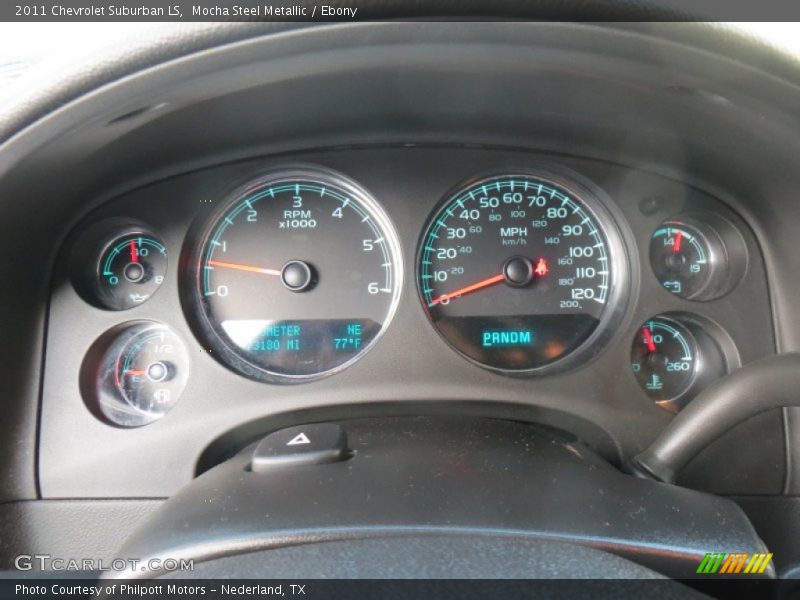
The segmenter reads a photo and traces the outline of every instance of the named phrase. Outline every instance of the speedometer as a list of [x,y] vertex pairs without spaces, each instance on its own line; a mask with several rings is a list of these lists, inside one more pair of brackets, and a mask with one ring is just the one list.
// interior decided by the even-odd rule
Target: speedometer
[[512,372],[540,372],[584,357],[603,337],[611,321],[622,312],[620,298],[627,280],[627,263],[618,228],[599,192],[575,177],[567,179],[539,172],[522,172],[485,178],[463,186],[447,198],[431,219],[421,243],[418,261],[418,285],[427,315],[443,338],[464,356],[488,368]]

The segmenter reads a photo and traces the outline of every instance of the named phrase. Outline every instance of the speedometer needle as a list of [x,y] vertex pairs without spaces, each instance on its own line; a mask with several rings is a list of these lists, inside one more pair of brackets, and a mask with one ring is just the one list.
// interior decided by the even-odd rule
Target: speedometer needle
[[207,265],[257,273],[275,276],[281,276],[281,271],[279,270],[264,268],[236,263],[213,260],[207,261]]
[[458,289],[452,292],[441,295],[431,301],[428,306],[432,307],[455,298],[462,297],[466,295],[506,281],[514,287],[524,287],[535,277],[542,277],[551,272],[544,257],[538,258],[535,263],[523,257],[515,256],[506,261],[503,272]]
[[431,307],[454,298],[460,297],[500,283],[505,280],[505,275],[502,273],[461,288],[449,293],[444,294],[432,300],[429,305]]

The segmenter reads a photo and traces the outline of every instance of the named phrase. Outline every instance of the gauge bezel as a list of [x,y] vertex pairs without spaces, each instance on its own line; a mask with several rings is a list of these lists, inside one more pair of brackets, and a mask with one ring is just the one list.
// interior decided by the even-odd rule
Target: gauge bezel
[[[136,220],[116,218],[108,218],[93,223],[84,229],[70,250],[69,266],[70,278],[72,285],[84,301],[98,309],[111,312],[131,311],[149,302],[163,286],[170,272],[170,259],[168,247],[161,235],[157,234],[153,228]],[[117,240],[130,235],[147,236],[164,247],[164,281],[156,286],[145,301],[128,305],[121,305],[110,302],[109,296],[102,293],[102,259]]]
[[[733,291],[743,279],[748,267],[748,253],[746,244],[738,228],[728,220],[717,214],[703,211],[691,211],[677,214],[660,222],[650,235],[647,252],[650,271],[664,292],[687,301],[700,303],[718,300]],[[690,295],[678,294],[665,287],[653,264],[653,247],[655,232],[664,227],[683,228],[693,230],[705,243],[708,253],[708,278],[700,288]]]
[[[166,417],[175,407],[182,396],[191,374],[191,361],[188,348],[182,337],[173,329],[162,322],[150,319],[136,319],[118,324],[101,334],[92,344],[83,359],[79,373],[79,384],[81,395],[87,408],[100,421],[114,428],[133,429],[150,425]],[[180,391],[166,410],[161,413],[150,412],[138,409],[119,388],[118,371],[119,352],[128,347],[132,340],[152,330],[163,329],[180,344],[178,355],[181,361],[181,378]]]
[[118,244],[121,239],[131,236],[145,237],[162,248],[163,260],[163,276],[164,280],[169,270],[169,258],[166,246],[160,238],[148,230],[135,228],[114,236],[105,243],[97,257],[95,268],[95,284],[97,287],[97,298],[107,309],[118,311],[129,310],[138,306],[151,299],[154,294],[162,287],[163,282],[156,284],[153,290],[146,300],[138,303],[130,304],[125,303],[119,306],[111,306],[106,300],[106,296],[102,294],[101,289],[104,280],[103,271],[104,259],[109,251]]
[[[418,299],[427,320],[446,345],[469,362],[489,371],[503,375],[519,377],[535,377],[554,374],[570,370],[589,362],[604,348],[616,333],[631,300],[633,286],[632,265],[635,260],[633,237],[621,212],[611,198],[601,188],[579,173],[565,167],[548,163],[530,162],[525,165],[492,170],[468,177],[450,188],[436,204],[426,221],[417,244],[415,256],[415,285]],[[572,351],[550,363],[529,369],[510,369],[481,362],[461,351],[444,335],[433,319],[424,297],[420,269],[424,246],[432,226],[447,206],[467,189],[491,180],[514,177],[531,177],[568,191],[595,220],[608,246],[610,277],[606,304],[598,324],[590,336]]]
[[628,369],[637,386],[644,393],[644,397],[655,406],[675,414],[683,408],[700,392],[721,377],[740,367],[742,363],[738,349],[734,341],[724,328],[710,318],[694,313],[679,311],[671,311],[657,314],[643,321],[631,338],[633,344],[642,325],[650,321],[661,320],[678,325],[690,334],[695,352],[693,375],[689,385],[680,394],[668,399],[655,400],[644,390],[632,370]]
[[[275,384],[297,384],[315,381],[334,375],[350,367],[371,351],[384,334],[396,314],[404,283],[403,258],[396,228],[385,210],[369,191],[351,178],[337,171],[321,166],[295,163],[262,169],[241,178],[234,184],[228,186],[220,195],[223,199],[218,208],[195,223],[184,244],[181,274],[181,301],[191,327],[208,352],[226,368],[253,380]],[[200,292],[204,251],[220,220],[238,202],[249,193],[267,186],[298,180],[329,186],[345,191],[368,213],[385,238],[387,248],[392,260],[392,293],[389,307],[380,329],[373,339],[348,360],[323,371],[307,374],[289,374],[270,371],[248,361],[216,331],[204,307]]]
[[642,385],[634,371],[634,376],[639,386],[645,394],[655,405],[671,412],[677,412],[682,405],[681,400],[691,393],[697,383],[698,377],[705,370],[704,357],[695,333],[689,325],[669,314],[660,314],[642,322],[634,335],[631,345],[631,353],[636,342],[639,332],[646,324],[657,321],[675,329],[682,334],[686,342],[690,345],[692,354],[692,368],[687,381],[680,392],[676,395],[661,399],[653,398]]

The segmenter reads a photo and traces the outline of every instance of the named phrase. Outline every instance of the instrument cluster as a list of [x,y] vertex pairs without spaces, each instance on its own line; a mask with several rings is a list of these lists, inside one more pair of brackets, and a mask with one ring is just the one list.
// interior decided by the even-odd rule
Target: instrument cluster
[[[78,232],[70,252],[69,278],[80,297],[98,309],[120,313],[120,322],[98,336],[86,353],[80,373],[82,395],[89,409],[104,422],[121,427],[139,427],[160,420],[176,405],[192,372],[192,353],[186,349],[195,342],[234,374],[270,385],[297,384],[332,376],[353,365],[379,343],[403,297],[414,303],[448,347],[476,366],[505,376],[538,377],[573,370],[600,353],[635,307],[638,255],[629,226],[614,197],[583,174],[554,162],[533,160],[498,169],[468,174],[428,206],[429,215],[417,239],[402,239],[380,198],[353,177],[329,167],[303,163],[272,166],[220,183],[213,209],[198,216],[186,231],[179,257],[173,257],[158,232],[158,223],[115,217],[96,220]],[[628,368],[643,395],[667,410],[677,411],[703,387],[739,364],[738,351],[722,326],[706,316],[684,311],[649,315],[632,337]],[[696,210],[669,215],[650,230],[645,267],[667,293],[699,305],[722,297],[734,290],[747,270],[748,248],[737,225],[716,213]],[[177,283],[182,310],[196,340],[184,339],[165,322],[123,317],[161,293],[171,260],[179,260]],[[404,265],[404,256],[414,256],[414,265]]]

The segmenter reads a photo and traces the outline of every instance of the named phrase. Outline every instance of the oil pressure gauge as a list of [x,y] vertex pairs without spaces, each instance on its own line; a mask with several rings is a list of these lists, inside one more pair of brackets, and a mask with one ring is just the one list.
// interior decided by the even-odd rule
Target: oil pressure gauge
[[162,242],[153,235],[142,232],[131,232],[112,240],[103,251],[98,259],[97,274],[97,296],[106,307],[118,310],[130,308],[146,301],[156,291],[163,281],[167,266],[167,252]]
[[94,224],[82,232],[76,242],[71,255],[71,272],[73,284],[84,299],[95,306],[108,310],[126,310],[141,305],[152,297],[165,281],[168,264],[168,251],[162,240],[146,227],[140,224],[117,219],[108,219]]

